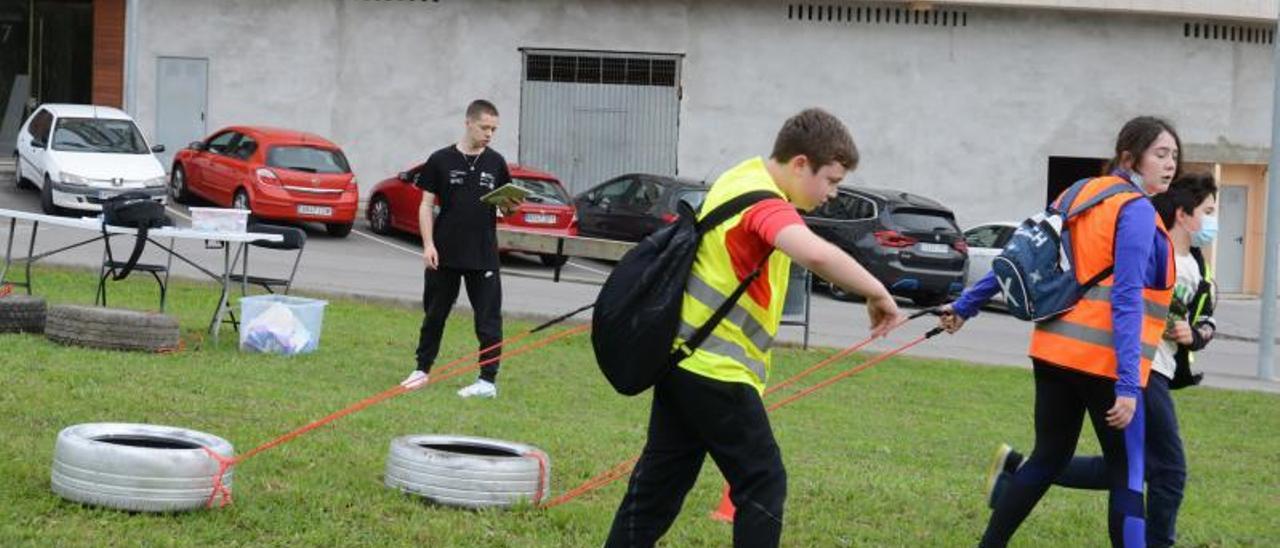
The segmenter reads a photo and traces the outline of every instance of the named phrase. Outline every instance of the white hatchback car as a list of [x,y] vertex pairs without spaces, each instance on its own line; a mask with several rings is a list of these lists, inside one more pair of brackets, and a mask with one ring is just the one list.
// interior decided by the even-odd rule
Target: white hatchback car
[[117,108],[72,104],[46,104],[39,107],[25,122],[19,133],[16,147],[18,184],[36,186],[41,192],[41,206],[45,213],[54,214],[62,208],[97,212],[106,198],[128,191],[141,191],[162,204],[166,201],[166,172],[153,153],[164,151],[163,145],[149,147],[131,117]]

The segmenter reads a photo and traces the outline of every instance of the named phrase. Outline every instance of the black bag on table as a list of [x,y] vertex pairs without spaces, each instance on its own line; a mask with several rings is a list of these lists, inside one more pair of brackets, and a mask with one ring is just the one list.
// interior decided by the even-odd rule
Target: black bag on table
[[674,223],[651,234],[629,251],[615,267],[603,286],[594,305],[591,340],[598,366],[616,391],[625,395],[636,395],[655,385],[672,367],[699,347],[734,305],[750,283],[761,273],[758,266],[679,350],[671,350],[681,324],[682,299],[702,235],[755,203],[779,195],[765,191],[754,191],[739,196],[719,206],[700,221],[690,206],[682,201],[679,205],[679,216]]
[[[104,200],[102,205],[103,225],[102,229],[105,241],[107,236],[106,225],[125,227],[137,229],[134,247],[124,266],[114,274],[113,280],[122,280],[129,275],[138,261],[146,244],[149,229],[172,225],[172,221],[165,213],[164,205],[153,200],[145,193],[133,191],[122,193]],[[108,260],[114,262],[111,252],[110,241],[106,240]]]

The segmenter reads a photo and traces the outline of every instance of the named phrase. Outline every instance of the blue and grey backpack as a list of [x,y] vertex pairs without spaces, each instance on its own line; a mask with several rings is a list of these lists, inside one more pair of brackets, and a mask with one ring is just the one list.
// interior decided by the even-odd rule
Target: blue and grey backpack
[[1070,207],[1080,192],[1091,179],[1081,179],[1066,190],[1059,199],[1040,213],[1023,221],[1001,253],[993,261],[992,268],[1010,313],[1021,320],[1039,322],[1052,319],[1071,310],[1086,291],[1112,274],[1113,266],[1108,267],[1083,284],[1079,283],[1073,268],[1074,263],[1068,221],[1110,197],[1124,193],[1140,194],[1130,182],[1120,180],[1083,203]]

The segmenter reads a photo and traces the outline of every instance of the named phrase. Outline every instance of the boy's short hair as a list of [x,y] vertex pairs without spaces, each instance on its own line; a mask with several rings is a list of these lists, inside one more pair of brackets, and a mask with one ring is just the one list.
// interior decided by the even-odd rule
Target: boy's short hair
[[469,120],[476,120],[482,115],[486,114],[497,117],[499,114],[495,105],[490,101],[482,99],[477,99],[470,103],[466,110],[466,118]]
[[833,162],[837,162],[849,170],[855,169],[859,161],[859,154],[855,144],[846,126],[835,116],[820,108],[808,108],[786,120],[776,137],[771,157],[776,161],[784,163],[799,155],[804,155],[810,160],[814,173],[820,168]]
[[1176,211],[1181,210],[1190,216],[1210,195],[1216,195],[1218,190],[1213,175],[1208,173],[1189,173],[1181,176],[1171,183],[1167,191],[1152,198],[1153,203],[1166,228],[1172,228],[1176,218]]

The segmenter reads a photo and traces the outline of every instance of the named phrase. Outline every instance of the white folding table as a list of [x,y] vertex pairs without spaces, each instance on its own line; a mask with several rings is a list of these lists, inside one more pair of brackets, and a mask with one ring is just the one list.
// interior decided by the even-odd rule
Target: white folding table
[[[137,229],[108,225],[104,228],[100,217],[88,217],[74,218],[0,208],[0,217],[9,217],[9,229],[3,267],[0,271],[0,285],[5,284],[12,263],[19,261],[25,262],[25,282],[6,282],[24,288],[31,294],[31,267],[34,262],[56,254],[96,242],[115,235],[137,235]],[[210,323],[209,332],[216,342],[224,318],[229,311],[229,290],[232,265],[231,260],[232,244],[242,247],[253,241],[283,242],[283,235],[265,233],[208,231],[174,227],[164,227],[148,230],[148,241],[220,283],[221,293],[218,306]],[[35,255],[35,244],[39,226],[43,224],[96,232],[94,237]],[[208,249],[221,249],[223,253],[223,267],[221,275],[205,268],[174,250],[173,241],[178,239],[204,240]],[[33,226],[26,256],[18,258],[11,257],[18,220],[28,221]],[[170,244],[166,245],[157,240],[168,237]],[[218,242],[217,246],[209,247],[207,242]]]

